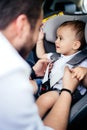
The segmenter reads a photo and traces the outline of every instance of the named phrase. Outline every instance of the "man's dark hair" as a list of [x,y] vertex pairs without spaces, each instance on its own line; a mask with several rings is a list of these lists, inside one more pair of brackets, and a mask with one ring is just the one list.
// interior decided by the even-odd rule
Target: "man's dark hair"
[[3,30],[4,29],[14,20],[21,14],[25,14],[27,17],[30,23],[32,29],[34,29],[37,21],[40,16],[41,12],[41,10],[42,0],[0,0],[0,30]]
[[71,21],[67,21],[60,25],[60,27],[64,26],[68,26],[72,27],[72,29],[76,32],[76,36],[77,40],[79,40],[81,43],[81,45],[79,49],[80,50],[84,49],[84,47],[86,47],[85,33],[85,22],[78,20],[75,20]]

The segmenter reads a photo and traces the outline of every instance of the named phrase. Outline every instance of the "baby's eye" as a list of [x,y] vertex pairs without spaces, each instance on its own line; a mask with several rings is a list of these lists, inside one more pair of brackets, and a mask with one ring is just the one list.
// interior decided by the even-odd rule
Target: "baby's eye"
[[56,36],[56,39],[61,40],[62,40],[62,37],[60,36]]
[[62,40],[62,37],[60,37],[60,40]]
[[57,37],[59,38],[57,39],[62,40],[62,37],[60,36]]

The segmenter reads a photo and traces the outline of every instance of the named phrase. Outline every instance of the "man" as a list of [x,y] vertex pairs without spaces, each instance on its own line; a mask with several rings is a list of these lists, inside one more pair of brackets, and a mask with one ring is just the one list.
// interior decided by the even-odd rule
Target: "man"
[[[33,94],[33,87],[29,81],[29,78],[31,71],[30,67],[28,65],[19,54],[20,52],[25,57],[27,54],[33,47],[37,40],[39,28],[42,20],[43,14],[42,15],[41,4],[41,0],[0,0],[0,59],[2,60],[0,63],[0,130],[53,130],[51,129],[60,130],[65,130],[67,126],[68,119],[71,101],[71,96],[70,92],[73,92],[77,84],[78,83],[76,79],[72,79],[71,77],[71,73],[66,68],[66,71],[64,79],[64,84],[67,88],[61,92],[59,100],[56,103],[54,107],[47,117],[44,120],[44,124],[41,120],[38,114],[38,109],[34,101]],[[43,75],[43,73],[46,67],[49,62],[46,59],[38,61],[36,64],[33,68],[37,76],[39,76]],[[76,83],[71,85],[71,82]],[[66,74],[68,75],[66,78]],[[68,79],[68,83],[67,85],[67,81]],[[70,89],[70,91],[67,90]]]

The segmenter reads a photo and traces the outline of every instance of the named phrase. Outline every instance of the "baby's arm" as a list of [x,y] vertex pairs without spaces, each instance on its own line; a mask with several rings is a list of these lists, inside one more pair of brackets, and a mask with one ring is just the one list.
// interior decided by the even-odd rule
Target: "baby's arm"
[[71,70],[73,74],[73,78],[76,77],[79,81],[84,80],[87,75],[87,68],[86,67],[82,67],[78,66],[80,67],[72,68]]
[[40,30],[37,42],[36,47],[36,53],[38,58],[43,58],[43,56],[45,53],[44,42],[43,41],[44,37],[44,33],[42,29],[40,29]]

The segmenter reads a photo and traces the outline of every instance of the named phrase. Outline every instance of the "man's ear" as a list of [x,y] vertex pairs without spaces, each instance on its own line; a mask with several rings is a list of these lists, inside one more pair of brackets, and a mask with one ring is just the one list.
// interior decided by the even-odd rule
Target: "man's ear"
[[23,32],[26,25],[27,27],[27,23],[29,27],[29,23],[27,19],[26,15],[22,14],[23,15],[18,16],[16,20],[16,23],[17,35],[21,35]]
[[73,48],[74,50],[78,50],[80,48],[81,44],[81,42],[77,40],[77,42],[76,40],[73,44]]

